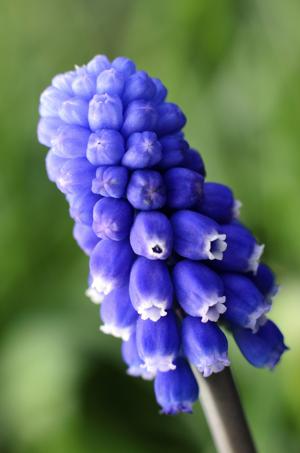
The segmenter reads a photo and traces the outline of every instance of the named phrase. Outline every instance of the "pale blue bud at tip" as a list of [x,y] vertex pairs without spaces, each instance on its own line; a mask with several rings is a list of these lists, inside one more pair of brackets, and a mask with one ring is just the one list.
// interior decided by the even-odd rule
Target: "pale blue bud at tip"
[[116,95],[121,96],[123,91],[125,82],[125,78],[122,72],[119,71],[112,67],[112,68],[105,70],[98,75],[97,82],[97,93],[102,94],[107,93],[111,95]]
[[113,68],[123,73],[126,79],[130,76],[134,73],[135,73],[136,69],[135,63],[131,60],[125,57],[120,56],[114,59],[112,63]]
[[130,233],[130,242],[134,252],[151,260],[165,260],[171,255],[173,246],[173,233],[171,224],[166,215],[162,213],[150,211],[152,212],[140,212],[136,217]]
[[127,198],[134,208],[142,210],[153,210],[162,208],[166,202],[166,192],[164,182],[162,177],[159,172],[148,170],[137,170],[132,173],[127,189]]
[[175,265],[173,273],[173,280],[177,299],[180,305],[186,313],[192,316],[200,317],[202,322],[214,321],[217,322],[221,314],[225,313],[226,309],[225,303],[226,299],[224,292],[224,286],[222,280],[217,274],[207,267],[201,264],[192,261],[184,260]]
[[73,81],[72,84],[72,89],[75,95],[80,97],[86,100],[90,100],[93,96],[95,92],[96,88],[96,80],[95,76],[89,73],[86,68],[79,68],[77,71],[77,75]]
[[103,239],[110,239],[116,241],[120,241],[128,237],[133,221],[133,209],[127,200],[112,198],[103,198],[95,204],[93,212],[93,222],[92,226],[93,230],[97,236]]
[[121,160],[125,151],[124,140],[122,136],[118,131],[109,129],[101,129],[91,134],[88,141],[86,154],[88,159],[92,164],[96,166],[100,165],[113,165],[118,164]]
[[87,65],[87,71],[91,74],[97,76],[103,71],[110,68],[111,64],[107,56],[103,55],[95,55],[97,56],[93,57]]
[[143,257],[139,257],[135,262],[132,267],[130,275],[129,292],[133,307],[134,307],[143,320],[149,319],[155,322],[167,315],[167,310],[171,308],[173,300],[173,288],[170,276],[166,265],[161,261],[151,261]]
[[134,260],[134,254],[130,246],[129,241],[125,240],[121,241],[103,240],[96,245],[96,246],[93,250],[90,259],[90,271],[92,279],[91,287],[97,291],[99,302],[113,290],[128,284],[130,271],[132,265]]
[[105,333],[122,339],[124,341],[128,341],[135,329],[136,323],[138,316],[131,303],[128,290],[128,285],[114,290],[108,295],[104,299],[101,305],[100,311],[100,315],[104,325],[100,325],[100,330]]
[[89,104],[89,108],[88,117],[90,128],[94,131],[98,129],[113,129],[118,130],[121,128],[123,121],[123,110],[122,103],[119,97],[115,95],[103,94],[96,94],[92,99]]
[[238,326],[250,329],[255,333],[266,320],[266,314],[271,310],[271,305],[248,277],[238,274],[229,273],[223,275],[223,280],[225,291],[227,309],[223,316],[225,320]]
[[162,148],[160,143],[157,139],[156,133],[147,131],[140,133],[135,133],[130,136],[127,141],[127,150],[122,159],[122,164],[132,169],[137,169],[142,168],[151,167],[155,165],[161,160],[162,156]]
[[203,324],[199,318],[187,316],[182,323],[182,339],[184,352],[191,364],[192,364],[206,377],[210,376],[211,374],[221,372],[225,367],[230,365],[230,362],[228,358],[228,343],[225,335],[216,323],[210,322]]
[[197,382],[189,365],[184,358],[178,357],[175,362],[176,369],[171,371],[163,372],[158,372],[155,379],[154,386],[156,399],[161,408],[161,413],[170,415],[174,415],[178,413],[191,413],[193,404],[198,398],[199,394],[199,390]]
[[178,167],[169,169],[165,174],[164,179],[167,192],[167,206],[173,209],[184,209],[189,208],[200,202],[202,196],[203,176],[192,170]]
[[123,341],[121,350],[122,356],[124,361],[128,367],[127,370],[127,374],[134,377],[141,377],[146,380],[150,380],[154,378],[155,373],[147,371],[143,365],[145,364],[140,357],[137,350],[136,338],[136,334],[137,333],[133,332],[128,341]]
[[173,227],[174,239],[174,249],[180,256],[194,260],[222,260],[224,251],[225,251],[227,246],[226,241],[226,235],[220,232],[220,226],[214,221],[207,217],[192,211],[186,210],[182,210],[175,213],[171,218],[171,222]]
[[254,366],[260,368],[266,368],[273,369],[280,360],[283,353],[289,349],[284,343],[284,338],[278,327],[272,321],[268,320],[255,334],[248,329],[246,329],[235,327],[232,330],[234,338],[239,348],[246,360]]
[[128,179],[128,171],[126,167],[120,166],[114,166],[110,167],[102,166],[97,168],[96,172],[96,176],[92,182],[92,192],[99,194],[105,197],[120,198],[126,196],[126,190]]
[[150,320],[142,320],[140,317],[137,322],[136,332],[137,338],[137,349],[140,356],[144,363],[144,368],[151,373],[156,373],[158,370],[163,372],[176,369],[174,361],[178,354],[180,345],[180,340],[178,327],[176,318],[171,309],[167,315],[154,322]]

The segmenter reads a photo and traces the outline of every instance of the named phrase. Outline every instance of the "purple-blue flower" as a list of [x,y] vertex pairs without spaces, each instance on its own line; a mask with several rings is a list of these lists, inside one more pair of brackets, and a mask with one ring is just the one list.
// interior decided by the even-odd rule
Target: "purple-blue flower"
[[272,299],[278,288],[274,274],[268,266],[259,262],[263,249],[253,234],[237,220],[241,203],[236,200],[231,189],[223,184],[206,181],[206,169],[201,155],[189,145],[182,130],[187,120],[180,107],[167,99],[167,90],[161,81],[138,69],[133,61],[125,57],[118,57],[111,61],[105,55],[97,55],[86,65],[56,76],[40,96],[38,134],[39,142],[49,148],[46,158],[46,169],[49,178],[65,196],[74,225],[73,235],[79,246],[89,258],[89,275],[87,295],[94,303],[100,304],[101,331],[122,338],[122,355],[128,374],[154,380],[155,394],[163,413],[190,412],[198,394],[198,386],[191,368],[196,369],[205,377],[220,371],[229,364],[227,339],[219,325],[228,328],[246,359],[255,366],[273,368],[286,348],[280,330],[267,318]]

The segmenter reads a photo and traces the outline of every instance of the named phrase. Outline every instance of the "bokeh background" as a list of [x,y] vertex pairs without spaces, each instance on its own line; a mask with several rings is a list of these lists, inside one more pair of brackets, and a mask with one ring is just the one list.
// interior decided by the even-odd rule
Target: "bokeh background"
[[282,289],[274,304],[273,319],[281,325],[291,349],[274,373],[254,369],[243,360],[234,344],[230,347],[233,369],[260,453],[300,452],[300,393],[299,389],[300,351],[299,299],[300,229],[300,126],[300,4],[298,0],[193,0],[50,0],[0,0],[0,280],[0,355],[0,451],[21,453],[152,452],[214,452],[199,404],[192,416],[166,417],[158,414],[151,384],[128,377],[120,359],[119,342],[98,332],[98,310],[84,297],[87,275],[87,259],[80,251],[71,236],[72,226],[63,197],[47,179],[44,164],[46,150],[36,142],[38,96],[55,74],[86,62],[97,53],[105,53],[109,56],[125,55],[134,59],[139,67],[162,79],[169,88],[169,99],[180,104],[188,117],[186,135],[191,144],[200,150],[206,162],[209,180],[222,182],[232,186],[237,197],[243,201],[242,219],[254,230],[260,241],[267,244],[265,258],[276,270]]

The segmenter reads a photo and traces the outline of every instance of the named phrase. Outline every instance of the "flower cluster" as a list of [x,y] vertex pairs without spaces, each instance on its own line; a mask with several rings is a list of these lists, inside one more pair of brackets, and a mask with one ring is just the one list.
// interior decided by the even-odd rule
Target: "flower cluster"
[[70,206],[70,215],[75,221],[74,236],[79,245],[90,258],[90,273],[87,294],[95,304],[100,304],[101,331],[122,338],[122,354],[130,375],[154,380],[155,395],[164,413],[189,412],[198,395],[198,385],[190,368],[192,364],[205,378],[229,365],[227,338],[220,326],[230,329],[243,355],[256,367],[274,368],[286,348],[281,333],[274,323],[267,319],[277,287],[272,271],[264,264],[258,264],[263,248],[248,229],[238,220],[239,202],[235,200],[231,189],[221,184],[205,181],[205,168],[200,154],[190,147],[182,131],[187,119],[178,106],[166,101],[167,90],[159,79],[153,78],[143,71],[138,71],[131,60],[120,56],[111,62],[104,56],[96,56],[87,65],[54,77],[51,84],[42,94],[40,100],[38,135],[40,142],[50,148],[46,160],[48,176],[64,194]]

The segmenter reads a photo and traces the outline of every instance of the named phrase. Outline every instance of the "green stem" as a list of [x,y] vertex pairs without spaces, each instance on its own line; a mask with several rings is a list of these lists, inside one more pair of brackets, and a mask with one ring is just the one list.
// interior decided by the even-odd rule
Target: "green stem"
[[255,453],[256,451],[253,440],[251,435],[234,381],[229,367],[220,373],[214,374],[207,378],[203,378],[198,371],[193,368],[193,370],[200,387],[200,400],[218,453]]

